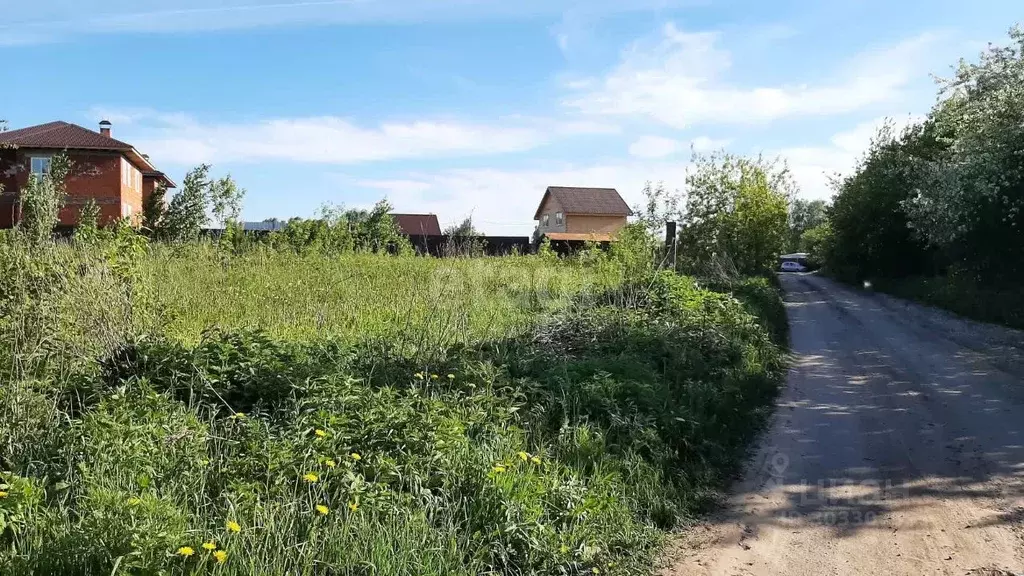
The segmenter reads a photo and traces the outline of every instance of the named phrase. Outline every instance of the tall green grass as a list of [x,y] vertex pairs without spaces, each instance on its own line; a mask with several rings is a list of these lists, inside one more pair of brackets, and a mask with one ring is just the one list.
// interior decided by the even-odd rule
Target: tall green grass
[[196,245],[175,249],[158,248],[142,263],[157,302],[169,312],[167,334],[193,343],[209,326],[262,330],[276,337],[308,341],[319,338],[338,338],[351,342],[375,337],[414,343],[421,339],[437,345],[493,339],[526,332],[541,317],[576,302],[581,294],[600,294],[622,282],[622,270],[613,266],[588,266],[547,261],[536,257],[470,258],[435,259],[412,256],[382,258],[371,254],[351,254],[340,256],[300,256],[285,252],[261,251],[227,259],[211,245]]
[[525,257],[444,260],[356,255],[333,258],[262,252],[231,257],[208,246],[145,246],[126,236],[101,245],[57,245],[33,252],[16,243],[1,243],[0,343],[12,353],[0,366],[6,381],[0,392],[0,574],[37,574],[352,574],[640,574],[648,571],[665,531],[685,524],[714,502],[765,415],[782,374],[781,352],[760,320],[729,295],[701,289],[692,280],[638,266],[636,254],[596,254],[572,262]]

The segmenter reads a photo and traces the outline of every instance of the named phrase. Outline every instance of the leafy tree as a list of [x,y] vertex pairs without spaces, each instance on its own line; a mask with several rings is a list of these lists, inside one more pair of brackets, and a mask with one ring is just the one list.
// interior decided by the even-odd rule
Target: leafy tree
[[85,243],[92,243],[99,235],[99,230],[100,208],[94,199],[90,198],[81,208],[79,212],[78,224],[74,232],[74,240]]
[[20,233],[31,245],[40,246],[51,238],[53,231],[59,220],[59,213],[65,202],[66,197],[65,182],[71,168],[71,163],[66,154],[62,153],[51,157],[49,173],[41,177],[31,177],[28,184],[19,195],[21,218],[17,227]]
[[896,278],[920,273],[929,269],[932,260],[925,242],[909,228],[905,203],[919,185],[928,158],[939,144],[934,137],[933,127],[927,124],[911,126],[897,136],[891,122],[886,122],[872,139],[869,149],[850,175],[836,179],[832,184],[836,192],[830,214],[833,238],[827,258],[830,268],[841,277],[854,280],[875,276]]
[[280,230],[269,235],[269,241],[273,247],[290,249],[300,253],[316,253],[333,254],[353,252],[395,252],[402,253],[412,250],[408,240],[401,232],[391,213],[392,208],[386,200],[381,200],[369,211],[356,209],[346,210],[342,207],[326,205],[321,209],[321,217],[316,219],[293,218]]
[[1010,32],[1010,46],[990,46],[977,63],[960,62],[953,78],[940,80],[943,99],[933,110],[930,122],[944,146],[925,166],[914,192],[904,203],[911,227],[946,256],[958,271],[968,273],[971,279],[988,283],[1018,283],[1024,279],[1024,30],[1016,26]]
[[168,207],[166,200],[167,187],[162,183],[157,183],[152,194],[146,198],[143,208],[143,219],[142,224],[143,228],[153,235],[162,228]]
[[246,190],[238,186],[231,176],[227,175],[221,179],[211,182],[208,191],[212,212],[216,221],[225,227],[230,223],[237,222],[241,214],[242,200],[245,196]]
[[182,190],[171,199],[163,222],[160,228],[159,236],[167,240],[176,241],[185,241],[197,239],[201,231],[208,221],[207,209],[208,199],[208,190],[210,186],[209,175],[210,165],[203,164],[192,169],[186,176],[183,182]]
[[830,222],[827,221],[813,228],[804,231],[800,239],[799,250],[807,253],[809,262],[815,267],[821,266],[826,260],[829,253],[832,248],[833,236],[833,230]]
[[824,200],[807,200],[798,198],[793,200],[789,212],[790,241],[788,250],[794,252],[801,251],[801,238],[806,231],[819,226],[826,222],[828,205]]
[[773,268],[777,258],[786,249],[789,233],[787,208],[795,190],[795,184],[786,166],[761,158],[751,159],[720,152],[709,155],[695,155],[692,169],[686,177],[687,191],[686,204],[680,234],[680,261],[693,272],[704,275],[723,271],[757,275]]
[[461,223],[452,225],[446,228],[443,233],[447,238],[446,244],[443,248],[444,252],[450,255],[480,255],[484,253],[484,244],[481,238],[482,234],[477,231],[474,227],[471,216],[464,219]]
[[461,223],[452,225],[446,228],[443,232],[444,235],[452,237],[463,238],[474,238],[482,235],[475,228],[472,221],[472,216],[465,218]]
[[680,192],[671,193],[666,190],[663,183],[658,183],[655,187],[649,180],[645,185],[643,191],[645,201],[643,205],[634,207],[633,211],[638,222],[642,223],[649,233],[655,237],[660,237],[664,235],[666,223],[670,221],[677,221],[681,219],[680,206],[682,202]]

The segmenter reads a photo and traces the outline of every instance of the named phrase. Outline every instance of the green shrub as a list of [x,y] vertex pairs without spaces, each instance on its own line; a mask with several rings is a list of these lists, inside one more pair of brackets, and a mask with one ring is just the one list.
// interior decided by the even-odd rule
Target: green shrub
[[[39,292],[61,328],[40,330],[45,359],[32,356],[35,378],[21,374],[0,392],[0,432],[6,433],[0,468],[36,494],[0,536],[0,573],[16,576],[41,573],[224,574],[648,574],[665,530],[685,525],[718,498],[767,413],[782,376],[782,354],[768,330],[773,290],[766,281],[736,284],[733,296],[700,288],[693,280],[670,273],[651,275],[647,257],[612,253],[583,264],[527,258],[436,260],[360,255],[331,258],[255,252],[211,262],[207,246],[183,246],[170,253],[155,249],[124,272],[103,258],[78,259],[74,273],[43,267],[73,290]],[[97,293],[80,289],[82,278],[113,278],[104,294],[132,312],[103,345],[88,344],[96,329],[91,314],[71,313],[73,299]],[[276,306],[328,300],[332,317]],[[155,278],[162,279],[152,299],[132,296]],[[0,338],[13,346],[15,330],[4,323]],[[20,299],[8,309],[27,315]]]

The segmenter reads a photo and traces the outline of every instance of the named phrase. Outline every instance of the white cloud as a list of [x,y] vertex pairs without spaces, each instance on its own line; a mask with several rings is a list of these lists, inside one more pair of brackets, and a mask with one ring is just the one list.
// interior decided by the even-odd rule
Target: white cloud
[[808,198],[821,199],[831,198],[833,192],[829,185],[830,177],[840,174],[848,174],[853,170],[857,161],[867,150],[874,135],[887,121],[892,125],[896,134],[900,133],[906,126],[922,121],[925,117],[918,115],[909,115],[901,118],[890,118],[882,117],[863,122],[849,129],[837,133],[830,138],[830,144],[825,146],[792,147],[779,150],[778,154],[786,160],[801,190],[801,195]]
[[704,136],[697,137],[688,143],[675,139],[657,136],[643,136],[632,143],[629,148],[630,155],[640,158],[663,158],[678,154],[690,148],[697,152],[705,152],[725,148],[732,142],[728,139],[714,139]]
[[155,162],[179,164],[279,161],[330,164],[350,164],[382,160],[487,155],[522,151],[535,148],[556,139],[581,135],[614,133],[616,127],[590,121],[557,121],[532,118],[501,119],[492,125],[446,120],[423,120],[407,122],[389,122],[374,126],[360,126],[347,119],[332,116],[270,119],[251,123],[205,123],[183,114],[167,114],[144,110],[123,111],[94,109],[94,117],[113,119],[118,135],[152,156]]
[[644,136],[632,143],[629,148],[629,153],[633,156],[644,158],[661,158],[673,155],[683,150],[683,145],[679,140],[656,136]]
[[728,139],[714,139],[703,136],[701,136],[694,139],[691,144],[696,152],[705,152],[724,148],[728,146],[732,141]]
[[732,67],[732,54],[719,46],[718,34],[711,32],[683,32],[670,23],[665,25],[657,42],[638,42],[624,52],[621,63],[602,78],[576,82],[568,89],[573,93],[564,103],[587,114],[647,118],[678,128],[701,124],[747,124],[799,116],[823,116],[845,113],[896,100],[912,80],[925,74],[920,62],[937,39],[935,34],[922,34],[892,46],[863,52],[841,67],[837,77],[813,85],[801,84],[746,87],[728,82],[724,75]]

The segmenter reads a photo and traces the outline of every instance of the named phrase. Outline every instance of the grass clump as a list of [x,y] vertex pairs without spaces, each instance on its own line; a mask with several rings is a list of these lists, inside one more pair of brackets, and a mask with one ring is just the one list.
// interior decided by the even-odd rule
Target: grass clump
[[[760,308],[671,273],[636,273],[636,262],[611,255],[568,261],[526,257],[451,260],[355,255],[337,258],[259,252],[216,260],[211,248],[188,245],[174,249],[150,246],[140,258],[64,246],[29,256],[13,247],[4,257],[27,258],[64,281],[62,291],[44,291],[28,276],[2,279],[13,293],[36,288],[41,307],[7,304],[18,321],[3,324],[0,336],[17,359],[4,368],[11,384],[0,390],[0,427],[15,437],[0,448],[0,574],[417,574],[639,574],[648,572],[665,531],[686,524],[716,499],[764,417],[783,373],[780,349],[753,311],[771,310],[765,290]],[[83,294],[110,299],[111,321],[97,323],[65,311]],[[43,317],[62,321],[33,333],[22,328]]]

